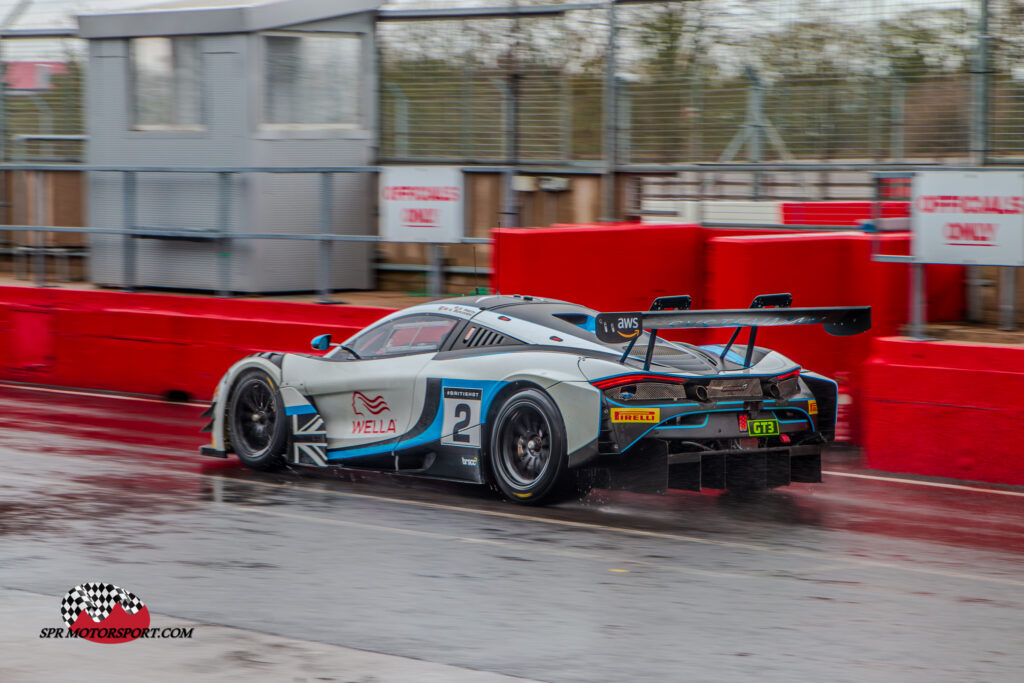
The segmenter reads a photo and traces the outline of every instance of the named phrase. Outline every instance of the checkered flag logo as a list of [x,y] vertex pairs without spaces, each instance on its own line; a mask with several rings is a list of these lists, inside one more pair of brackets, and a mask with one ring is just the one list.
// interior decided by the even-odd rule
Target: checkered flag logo
[[92,582],[79,585],[70,590],[62,600],[61,609],[62,618],[69,627],[73,626],[83,609],[97,623],[103,622],[112,612],[116,604],[120,604],[127,614],[133,615],[139,612],[145,605],[136,595],[113,584]]

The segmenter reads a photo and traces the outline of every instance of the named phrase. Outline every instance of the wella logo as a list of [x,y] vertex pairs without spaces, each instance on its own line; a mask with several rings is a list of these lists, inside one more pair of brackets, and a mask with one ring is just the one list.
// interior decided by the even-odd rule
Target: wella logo
[[[382,395],[370,398],[358,391],[353,394],[352,404],[353,414],[365,417],[367,413],[377,416],[390,411],[388,404]],[[371,435],[397,433],[395,419],[380,417],[376,419],[352,420],[352,434],[360,434]]]
[[360,408],[362,408],[373,415],[377,415],[385,411],[390,411],[389,407],[383,396],[379,395],[371,399],[362,393],[357,391],[353,395],[352,404],[353,412],[358,415],[366,415]]

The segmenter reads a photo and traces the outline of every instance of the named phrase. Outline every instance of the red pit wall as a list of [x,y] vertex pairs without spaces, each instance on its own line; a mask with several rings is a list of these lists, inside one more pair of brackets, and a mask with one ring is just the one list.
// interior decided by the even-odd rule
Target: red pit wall
[[[850,416],[853,442],[859,443],[860,366],[869,354],[871,337],[895,335],[907,318],[908,266],[871,262],[871,239],[878,239],[881,253],[908,254],[910,233],[893,233],[875,236],[858,232],[840,233],[702,229],[695,225],[657,226],[639,225],[590,225],[552,229],[496,229],[495,284],[504,293],[535,294],[577,302],[602,311],[644,310],[656,295],[691,294],[695,308],[747,308],[755,294],[791,291],[795,306],[872,305],[873,331],[849,338],[831,337],[817,327],[764,329],[759,332],[758,344],[777,349],[810,369],[845,380],[843,391],[852,397]],[[927,267],[928,319],[938,321],[959,320],[963,314],[963,268],[956,266]],[[673,332],[670,337],[701,344],[727,340],[729,330]]]
[[309,304],[40,288],[2,287],[0,297],[0,379],[50,385],[160,395],[177,390],[195,398],[209,399],[219,378],[229,366],[246,355],[260,351],[308,351],[311,337],[326,332],[341,340],[392,310],[372,307],[324,306]]
[[876,469],[1024,486],[1024,459],[1020,452],[1021,425],[1024,421],[1024,347],[945,342],[922,342],[899,338],[876,338],[863,373],[865,411],[864,442],[867,465]]
[[[782,223],[786,225],[844,226],[857,227],[861,222],[872,219],[872,203],[867,201],[851,201],[847,202],[781,202]],[[883,218],[902,218],[909,217],[909,202],[883,201],[881,214]]]
[[608,226],[602,225],[533,229],[499,229],[492,232],[495,241],[493,289],[504,294],[529,294],[565,300],[609,311],[646,309],[655,296],[688,293],[697,288],[701,271],[702,231],[698,226],[649,226],[636,224]]
[[733,230],[708,230],[696,225],[650,225],[638,223],[602,223],[531,229],[498,229],[491,232],[494,239],[492,288],[504,294],[521,294],[543,296],[578,303],[603,311],[645,310],[656,296],[691,294],[696,308],[705,307],[705,246],[708,238],[735,235],[767,235],[792,234],[785,231]]

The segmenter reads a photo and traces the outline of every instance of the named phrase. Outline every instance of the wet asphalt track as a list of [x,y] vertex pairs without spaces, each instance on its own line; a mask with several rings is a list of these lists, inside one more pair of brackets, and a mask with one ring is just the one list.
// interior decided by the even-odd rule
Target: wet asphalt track
[[[1019,681],[1024,653],[1024,489],[964,490],[861,478],[849,456],[830,455],[825,484],[792,486],[751,499],[677,492],[664,497],[595,492],[583,503],[543,509],[522,508],[493,498],[474,487],[406,480],[385,475],[263,474],[197,455],[200,407],[0,386],[0,586],[54,595],[55,618],[60,595],[78,582],[102,580],[132,589],[156,613],[549,681],[750,681]],[[26,625],[26,638],[36,638],[40,625]]]

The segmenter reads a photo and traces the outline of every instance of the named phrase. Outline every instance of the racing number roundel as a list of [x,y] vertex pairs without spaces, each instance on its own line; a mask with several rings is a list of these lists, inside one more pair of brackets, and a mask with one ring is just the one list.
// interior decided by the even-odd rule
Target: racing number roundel
[[445,387],[443,391],[443,428],[441,441],[442,445],[479,448],[481,444],[481,432],[480,419],[482,391],[478,389],[468,389],[452,387]]

